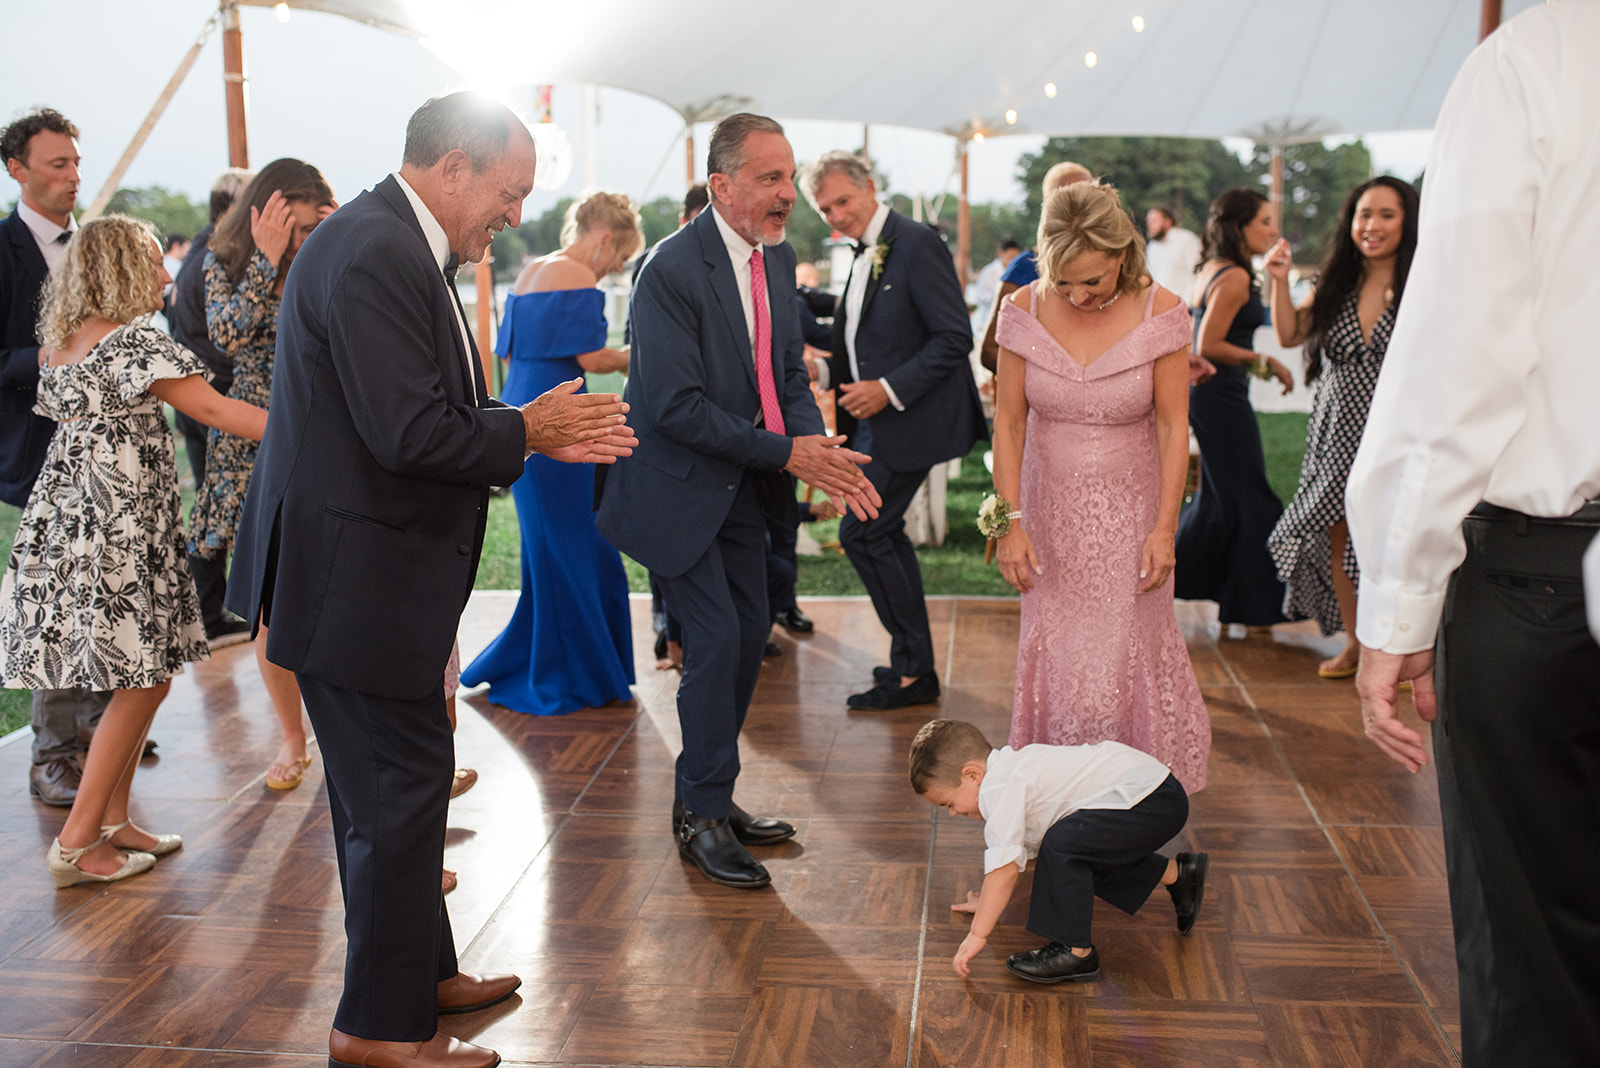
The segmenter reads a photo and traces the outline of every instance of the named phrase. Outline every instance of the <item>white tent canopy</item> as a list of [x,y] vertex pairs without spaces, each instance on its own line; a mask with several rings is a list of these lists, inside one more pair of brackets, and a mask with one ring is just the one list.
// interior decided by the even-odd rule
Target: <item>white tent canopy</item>
[[[803,6],[645,0],[291,0],[289,6],[335,13],[418,38],[450,65],[488,84],[596,83],[627,89],[664,101],[690,122],[748,109],[787,119],[824,119],[899,125],[965,136],[984,134],[1238,136],[1269,143],[1291,143],[1335,134],[1431,128],[1449,82],[1478,38],[1480,0],[1024,0],[1006,5],[962,0],[827,0]],[[1504,16],[1510,18],[1538,0],[1504,0]],[[269,8],[274,0],[240,0]]]

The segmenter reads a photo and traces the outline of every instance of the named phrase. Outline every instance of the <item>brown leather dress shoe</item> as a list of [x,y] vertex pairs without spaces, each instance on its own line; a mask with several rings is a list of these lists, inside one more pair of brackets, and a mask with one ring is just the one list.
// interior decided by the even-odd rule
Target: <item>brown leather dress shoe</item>
[[329,1033],[329,1068],[494,1068],[502,1062],[497,1052],[439,1033],[424,1042],[392,1042],[357,1038],[334,1029]]
[[70,807],[75,800],[82,774],[81,766],[73,756],[65,756],[52,759],[42,764],[31,764],[29,776],[29,795],[48,805],[60,807]]
[[459,973],[455,976],[438,983],[438,1013],[443,1014],[464,1014],[478,1011],[505,1000],[520,987],[521,979],[512,974],[481,976]]

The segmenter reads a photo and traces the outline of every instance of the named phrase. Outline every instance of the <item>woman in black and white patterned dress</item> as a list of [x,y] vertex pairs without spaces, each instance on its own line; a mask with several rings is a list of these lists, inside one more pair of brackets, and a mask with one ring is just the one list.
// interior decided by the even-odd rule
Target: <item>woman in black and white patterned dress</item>
[[1346,199],[1332,249],[1322,268],[1315,289],[1297,309],[1292,305],[1288,281],[1291,258],[1288,243],[1281,240],[1267,254],[1272,318],[1279,341],[1285,348],[1305,343],[1306,381],[1317,383],[1299,486],[1267,542],[1279,575],[1286,585],[1284,612],[1289,618],[1315,618],[1324,636],[1344,631],[1348,641],[1342,653],[1318,666],[1322,678],[1350,678],[1356,671],[1360,649],[1354,635],[1358,570],[1346,523],[1344,499],[1349,472],[1358,447],[1416,244],[1418,195],[1410,184],[1385,175],[1358,185]]
[[76,800],[46,859],[57,886],[112,881],[150,869],[157,857],[181,846],[180,836],[151,834],[131,822],[128,809],[131,783],[146,732],[174,673],[209,654],[192,579],[187,568],[174,450],[163,401],[203,423],[259,440],[267,422],[265,411],[214,392],[197,357],[142,320],[160,307],[168,277],[153,230],[144,223],[116,214],[87,223],[73,237],[44,291],[37,411],[58,422],[41,472],[22,514],[0,598],[0,684],[9,687],[114,691],[90,744]]

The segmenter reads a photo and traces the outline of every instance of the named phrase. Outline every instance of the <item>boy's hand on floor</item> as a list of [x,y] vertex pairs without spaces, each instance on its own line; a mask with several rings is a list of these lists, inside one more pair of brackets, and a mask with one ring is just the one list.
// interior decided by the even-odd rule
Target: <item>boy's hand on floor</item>
[[951,906],[952,911],[972,914],[976,912],[980,896],[978,892],[973,891],[969,891],[965,903],[960,902],[956,903]]
[[969,961],[985,947],[987,939],[970,932],[961,944],[952,962],[953,969],[959,975],[965,978],[970,976]]

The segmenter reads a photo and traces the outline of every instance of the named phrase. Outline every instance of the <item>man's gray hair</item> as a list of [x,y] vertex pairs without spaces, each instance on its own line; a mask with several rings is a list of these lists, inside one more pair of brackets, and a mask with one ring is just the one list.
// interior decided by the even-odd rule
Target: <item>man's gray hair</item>
[[507,107],[491,98],[472,91],[460,91],[430,99],[411,116],[407,126],[403,164],[423,169],[431,167],[450,151],[460,149],[466,154],[474,171],[481,172],[499,162],[508,151],[513,124],[521,124],[521,120]]
[[785,130],[777,121],[767,117],[750,113],[737,113],[721,119],[712,130],[707,154],[707,174],[722,174],[734,177],[743,168],[747,155],[745,148],[748,137],[754,133],[770,133],[782,136]]
[[817,192],[824,180],[832,173],[843,173],[856,187],[865,189],[872,179],[871,165],[861,155],[838,150],[833,150],[824,153],[802,169],[801,184],[809,200],[815,208]]

